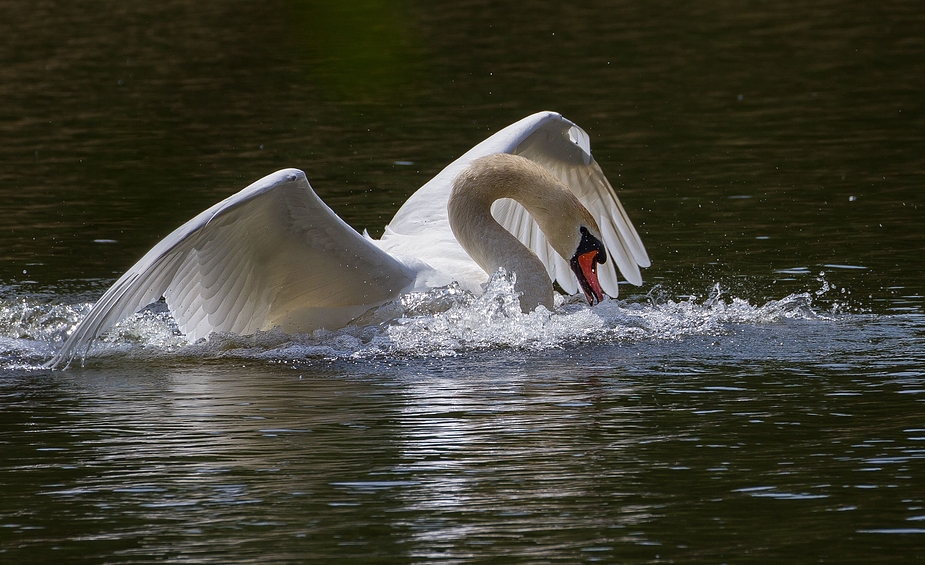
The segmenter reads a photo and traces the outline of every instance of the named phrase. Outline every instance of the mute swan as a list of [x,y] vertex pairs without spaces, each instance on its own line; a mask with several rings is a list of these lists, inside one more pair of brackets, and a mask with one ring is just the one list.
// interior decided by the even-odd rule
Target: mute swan
[[570,294],[581,288],[591,304],[618,293],[616,269],[632,284],[642,284],[639,268],[651,265],[644,246],[607,179],[591,155],[588,135],[579,127],[555,112],[540,112],[506,127],[468,151],[413,194],[397,212],[378,241],[354,231],[318,198],[302,170],[285,169],[265,177],[196,216],[157,244],[107,290],[46,366],[67,364],[107,328],[163,296],[181,331],[194,341],[217,331],[244,335],[277,327],[287,332],[308,332],[318,328],[338,329],[370,309],[405,293],[455,283],[478,294],[491,273],[502,267],[515,274],[522,308],[553,307],[553,281]]

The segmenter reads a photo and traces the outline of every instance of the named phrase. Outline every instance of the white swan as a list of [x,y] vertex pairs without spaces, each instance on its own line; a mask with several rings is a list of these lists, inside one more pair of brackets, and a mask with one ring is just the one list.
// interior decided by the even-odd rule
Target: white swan
[[196,216],[157,244],[107,290],[46,366],[56,367],[69,362],[107,328],[163,296],[181,331],[194,341],[216,331],[246,334],[278,327],[289,333],[340,328],[365,312],[406,292],[456,283],[477,294],[490,275],[502,267],[515,274],[523,308],[552,307],[554,280],[569,294],[581,287],[590,303],[618,294],[616,268],[632,284],[642,284],[639,268],[650,264],[646,251],[609,182],[591,156],[588,134],[557,113],[542,111],[501,130],[465,153],[412,195],[398,211],[379,240],[357,233],[319,199],[302,171],[290,168],[271,174]]

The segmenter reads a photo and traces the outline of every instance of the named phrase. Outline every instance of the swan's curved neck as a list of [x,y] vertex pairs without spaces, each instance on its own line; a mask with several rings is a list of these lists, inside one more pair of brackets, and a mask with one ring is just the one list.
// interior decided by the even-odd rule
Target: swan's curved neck
[[527,312],[540,305],[553,309],[553,287],[545,266],[538,257],[495,220],[491,213],[491,204],[502,197],[518,201],[528,211],[549,239],[556,226],[555,217],[574,204],[574,197],[552,176],[536,164],[524,158],[505,154],[497,154],[477,160],[456,178],[448,203],[448,216],[451,229],[461,245],[477,264],[489,274],[494,274],[500,267],[516,275],[515,289],[521,292],[521,306]]

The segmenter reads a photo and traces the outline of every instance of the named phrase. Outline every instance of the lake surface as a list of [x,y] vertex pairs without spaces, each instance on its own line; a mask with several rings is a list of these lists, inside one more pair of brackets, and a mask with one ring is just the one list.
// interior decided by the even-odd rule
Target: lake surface
[[[146,563],[436,562],[907,563],[925,559],[925,191],[925,11],[918,2],[580,3],[453,2],[229,2],[13,2],[0,4],[0,509],[0,563]],[[479,298],[460,294],[407,299],[399,321],[300,336],[272,333],[189,344],[158,306],[124,322],[65,372],[40,368],[101,293],[151,246],[193,215],[266,174],[283,167],[303,168],[320,196],[351,225],[378,235],[403,200],[447,164],[496,130],[539,110],[557,110],[589,132],[594,156],[617,189],[653,260],[641,288],[622,284],[620,296],[593,307],[562,299],[555,312],[522,315],[502,279]]]

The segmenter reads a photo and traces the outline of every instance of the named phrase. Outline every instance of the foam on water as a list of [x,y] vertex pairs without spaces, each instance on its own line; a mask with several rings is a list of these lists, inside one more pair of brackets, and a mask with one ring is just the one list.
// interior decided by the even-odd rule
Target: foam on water
[[[453,286],[408,295],[371,311],[346,328],[335,331],[318,330],[310,334],[288,335],[278,331],[261,332],[252,336],[221,334],[191,344],[181,335],[162,303],[122,321],[92,345],[89,358],[236,358],[273,360],[326,359],[357,359],[387,356],[455,356],[474,351],[493,349],[544,350],[585,344],[643,340],[672,340],[691,335],[720,335],[736,324],[768,324],[790,319],[827,320],[813,308],[813,293],[794,294],[756,306],[743,299],[726,296],[717,284],[706,299],[691,297],[682,299],[660,296],[657,287],[644,296],[623,300],[606,299],[592,309],[579,297],[559,297],[553,312],[541,307],[530,313],[521,312],[512,277],[500,274],[492,279],[480,297]],[[64,305],[21,299],[0,303],[0,362],[5,369],[37,369],[63,342],[67,334],[89,310],[91,304]]]

